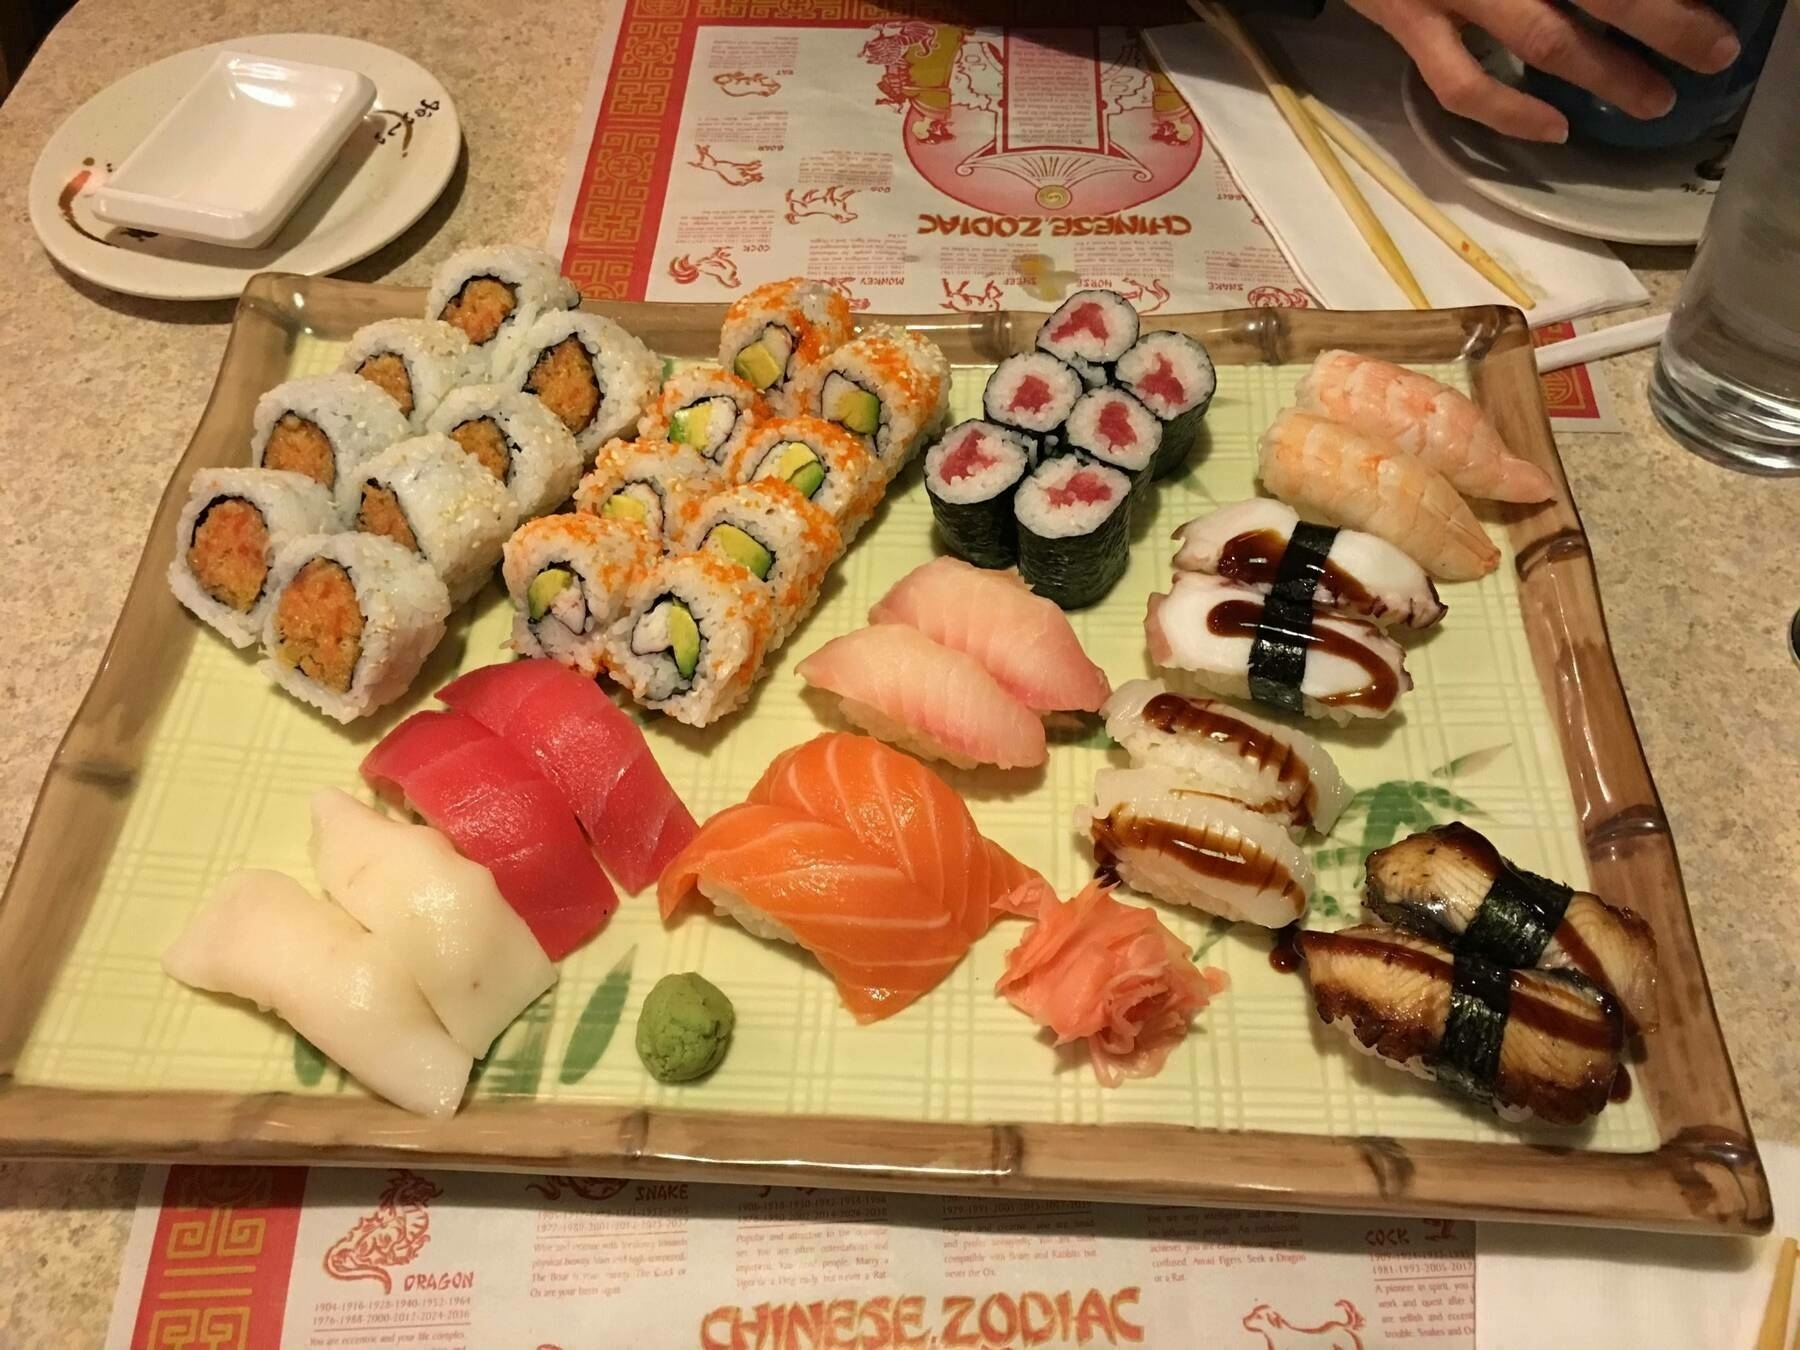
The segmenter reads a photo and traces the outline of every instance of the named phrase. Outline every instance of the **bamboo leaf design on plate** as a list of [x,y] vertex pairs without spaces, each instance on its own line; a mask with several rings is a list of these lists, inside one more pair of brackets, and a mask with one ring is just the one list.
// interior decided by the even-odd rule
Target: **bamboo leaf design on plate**
[[1458,776],[1476,773],[1495,761],[1510,748],[1510,742],[1466,753],[1451,760],[1431,772],[1433,778],[1454,780]]
[[297,1080],[304,1086],[310,1087],[315,1086],[322,1080],[328,1061],[327,1057],[298,1032],[293,1032],[292,1061]]
[[504,1033],[485,1059],[476,1063],[472,1079],[480,1084],[484,1095],[496,1097],[535,1097],[542,1075],[554,1005],[554,987],[534,1001]]
[[565,1085],[578,1083],[593,1069],[609,1045],[617,1028],[627,997],[636,947],[628,951],[595,988],[580,1016],[564,1054],[558,1080]]

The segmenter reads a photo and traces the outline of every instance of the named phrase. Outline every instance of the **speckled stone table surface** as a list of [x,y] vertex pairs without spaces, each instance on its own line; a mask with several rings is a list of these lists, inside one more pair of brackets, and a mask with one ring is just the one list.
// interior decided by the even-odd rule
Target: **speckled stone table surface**
[[[1607,363],[1627,435],[1562,437],[1561,452],[1594,548],[1615,654],[1678,843],[1708,969],[1749,1109],[1758,1131],[1779,1137],[1800,1134],[1800,1048],[1787,1025],[1800,985],[1800,912],[1791,894],[1800,865],[1800,817],[1793,811],[1800,758],[1800,673],[1783,645],[1787,621],[1800,601],[1800,484],[1731,475],[1681,450],[1656,427],[1644,400],[1649,352]],[[162,6],[145,0],[83,0],[48,40],[0,111],[0,362],[9,375],[0,404],[0,566],[11,581],[0,594],[6,644],[0,651],[0,859],[9,870],[46,765],[102,654],[163,486],[197,419],[225,344],[231,305],[146,302],[99,291],[58,271],[41,250],[27,222],[26,185],[38,149],[74,107],[133,68],[198,43],[303,24],[264,0]],[[467,155],[445,195],[417,226],[345,276],[420,284],[438,259],[468,241],[542,238],[559,181],[568,128],[578,115],[601,6],[523,0],[498,24],[484,0],[440,0],[410,8],[348,0],[306,0],[303,27],[378,41],[421,62],[448,85],[463,116]],[[0,1164],[0,1346],[90,1345],[102,1339],[139,1174],[137,1168]],[[1642,250],[1628,254],[1662,308],[1672,299],[1688,254]]]

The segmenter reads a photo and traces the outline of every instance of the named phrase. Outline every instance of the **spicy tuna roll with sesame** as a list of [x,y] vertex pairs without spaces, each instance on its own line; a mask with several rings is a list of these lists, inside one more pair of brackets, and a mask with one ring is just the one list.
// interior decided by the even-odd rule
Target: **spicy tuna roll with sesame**
[[339,371],[359,376],[389,397],[415,433],[424,431],[428,419],[447,393],[479,372],[480,361],[463,332],[447,323],[425,319],[394,318],[368,324],[353,334],[341,360]]
[[254,410],[251,454],[253,466],[303,474],[333,492],[341,475],[348,474],[388,445],[411,434],[408,420],[384,391],[351,373],[336,373],[289,380],[263,393]]
[[764,480],[725,489],[698,503],[691,519],[684,523],[677,547],[684,552],[714,552],[744,567],[764,585],[772,602],[774,622],[769,646],[779,646],[814,608],[827,571],[843,551],[843,538],[827,513],[785,482]]
[[442,637],[451,603],[442,581],[425,561],[387,538],[355,532],[294,538],[277,552],[270,580],[272,597],[262,635],[264,658],[258,668],[282,688],[338,721],[347,723],[402,696]]
[[609,633],[605,650],[606,669],[640,703],[696,727],[706,726],[744,704],[759,672],[776,624],[768,591],[746,568],[710,551],[665,557],[635,586],[630,604]]
[[350,529],[386,537],[426,561],[443,580],[453,604],[460,605],[483,587],[518,521],[518,510],[504,487],[480,463],[446,435],[433,433],[395,443],[362,467],[339,487],[339,510]]
[[1201,342],[1185,334],[1163,330],[1145,334],[1119,359],[1115,372],[1117,383],[1144,404],[1162,424],[1162,439],[1151,468],[1152,478],[1163,479],[1185,468],[1193,449],[1202,420],[1216,388],[1216,374],[1212,360]]
[[712,362],[702,362],[687,367],[670,377],[637,424],[638,436],[691,448],[722,469],[738,453],[758,423],[770,417],[770,406],[750,383]]
[[1151,479],[1151,467],[1161,443],[1162,425],[1151,411],[1126,391],[1110,386],[1091,390],[1079,399],[1068,417],[1066,435],[1068,448],[1087,458],[1119,470],[1132,480],[1134,492],[1144,492]]
[[524,331],[507,373],[494,379],[534,395],[563,422],[589,460],[603,443],[631,428],[653,397],[661,377],[662,362],[637,338],[609,318],[576,310],[544,312]]
[[659,548],[670,545],[688,511],[695,503],[727,484],[719,468],[690,447],[653,440],[613,440],[604,447],[592,470],[580,481],[575,496],[577,511],[632,524]]
[[565,426],[534,397],[500,384],[467,385],[450,393],[429,420],[428,431],[446,435],[505,487],[523,520],[552,512],[568,500],[583,472],[583,455]]
[[819,385],[826,358],[852,336],[853,322],[848,299],[828,286],[802,278],[790,278],[761,285],[732,303],[727,312],[721,333],[720,364],[757,388],[776,414],[789,417],[803,410],[807,391]]
[[275,555],[291,539],[331,531],[337,524],[337,508],[327,489],[303,474],[272,469],[204,469],[192,476],[187,503],[178,521],[175,556],[168,571],[170,587],[181,604],[240,649],[259,640],[272,596],[268,582]]
[[1013,500],[1019,537],[1019,571],[1032,590],[1066,609],[1081,608],[1100,600],[1123,575],[1127,562],[1131,479],[1116,469],[1069,455],[1043,462],[1021,484]]
[[982,399],[986,419],[1023,433],[1035,442],[1038,459],[1064,452],[1065,424],[1086,386],[1076,370],[1046,352],[1036,351],[1007,357],[998,364],[987,381]]
[[523,656],[546,656],[591,677],[600,670],[606,633],[629,599],[631,587],[647,573],[659,554],[645,532],[626,522],[579,513],[540,517],[519,527],[504,547],[503,577],[515,611],[510,645]]
[[838,425],[809,415],[765,422],[755,430],[728,467],[727,477],[736,484],[771,480],[783,482],[823,510],[836,525],[847,548],[880,503],[886,477],[861,440]]
[[1099,289],[1086,289],[1073,292],[1040,326],[1035,345],[1076,369],[1090,388],[1106,384],[1118,360],[1139,338],[1139,317],[1129,301],[1114,291]]
[[944,544],[954,555],[982,568],[1007,568],[1018,562],[1018,534],[1013,502],[1014,493],[1033,465],[1033,447],[1024,435],[991,422],[971,419],[954,425],[926,454],[925,478],[928,497]]
[[464,249],[449,258],[434,271],[424,317],[446,322],[465,333],[488,379],[501,379],[509,370],[525,331],[543,312],[571,310],[580,303],[579,290],[561,274],[557,259],[548,253],[518,245]]
[[895,327],[877,324],[836,350],[827,361],[818,390],[808,398],[807,411],[837,424],[863,439],[890,481],[942,422],[949,397],[950,365],[941,350],[923,336]]

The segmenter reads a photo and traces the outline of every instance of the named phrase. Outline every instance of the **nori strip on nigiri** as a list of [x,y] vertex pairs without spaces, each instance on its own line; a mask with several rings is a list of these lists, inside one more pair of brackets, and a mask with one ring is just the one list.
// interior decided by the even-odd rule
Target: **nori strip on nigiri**
[[1324,571],[1326,559],[1338,530],[1301,521],[1291,534],[1265,604],[1248,660],[1249,689],[1253,701],[1286,712],[1304,715],[1304,701],[1301,691],[1312,636],[1315,592]]
[[1511,999],[1510,972],[1459,949],[1455,957],[1448,1014],[1438,1048],[1428,1060],[1438,1080],[1475,1099],[1486,1101],[1491,1098]]

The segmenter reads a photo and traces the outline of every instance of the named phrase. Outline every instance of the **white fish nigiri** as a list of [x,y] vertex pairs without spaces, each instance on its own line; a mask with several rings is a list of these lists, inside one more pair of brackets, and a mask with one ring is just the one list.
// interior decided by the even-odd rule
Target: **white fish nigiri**
[[275,1012],[317,1048],[373,1092],[410,1111],[435,1118],[454,1114],[466,1088],[473,1057],[445,1031],[410,974],[387,946],[338,907],[309,893],[290,877],[274,871],[246,870],[228,875],[163,956],[163,968],[173,978],[192,987],[242,998]]
[[[1371,534],[1352,529],[1314,526],[1308,533],[1330,532],[1314,595],[1319,605],[1373,621],[1383,627],[1395,624],[1419,630],[1437,624],[1447,611],[1425,570],[1397,547]],[[1182,525],[1173,536],[1182,543],[1173,560],[1176,570],[1205,572],[1266,592],[1274,584],[1301,518],[1292,507],[1270,498],[1253,498],[1219,509]]]
[[1305,855],[1276,820],[1227,799],[1197,791],[1175,770],[1153,769],[1104,769],[1095,776],[1096,799],[1088,824],[1097,864],[1112,869],[1133,889],[1166,902],[1194,907],[1233,920],[1279,928],[1304,914],[1315,880]]
[[1169,691],[1158,681],[1139,678],[1118,687],[1101,711],[1110,737],[1127,751],[1135,768],[1160,767],[1184,774],[1198,790],[1227,797],[1298,828],[1328,833],[1351,795],[1328,752],[1311,736],[1216,700],[1188,697]]
[[1501,554],[1450,482],[1422,462],[1386,442],[1307,413],[1287,409],[1278,414],[1259,442],[1259,480],[1272,494],[1307,515],[1377,535],[1405,552],[1435,577],[1451,581],[1474,580],[1495,570]]
[[[1206,691],[1225,697],[1270,701],[1267,688],[1253,678],[1252,664],[1267,595],[1200,573],[1178,573],[1168,594],[1151,594],[1144,625],[1152,662]],[[1276,704],[1343,723],[1354,717],[1382,717],[1391,712],[1401,694],[1413,688],[1401,647],[1369,622],[1317,613],[1311,619],[1297,687],[1285,682],[1280,688],[1299,695],[1299,705]]]
[[1443,475],[1460,492],[1471,497],[1518,503],[1541,502],[1553,496],[1554,483],[1542,469],[1511,454],[1496,428],[1469,397],[1431,377],[1390,362],[1344,350],[1321,352],[1296,389],[1299,406],[1360,432],[1389,441]]
[[410,973],[453,1038],[474,1058],[484,1058],[496,1037],[534,999],[554,983],[558,975],[522,918],[505,902],[489,870],[457,854],[447,839],[432,828],[393,820],[338,789],[325,789],[313,796],[311,857],[321,885],[352,917],[385,943]]

